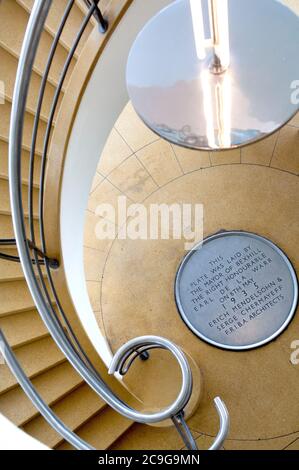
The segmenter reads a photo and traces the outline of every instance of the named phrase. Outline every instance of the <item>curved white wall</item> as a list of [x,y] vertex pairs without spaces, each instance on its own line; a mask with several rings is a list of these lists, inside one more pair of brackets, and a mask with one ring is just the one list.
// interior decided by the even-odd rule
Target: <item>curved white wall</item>
[[2,415],[0,413],[0,430],[1,434],[0,445],[0,451],[13,450],[52,450],[37,440],[30,436],[20,429],[15,426],[15,425]]
[[83,238],[85,210],[87,206],[89,192],[100,156],[109,134],[115,122],[128,100],[125,79],[126,62],[130,48],[136,36],[146,22],[157,12],[172,1],[168,0],[135,0],[113,34],[92,75],[81,102],[74,124],[67,151],[61,198],[61,231],[62,249],[69,290],[78,313],[90,339],[105,362],[109,364],[111,357],[111,353],[108,346],[99,329],[90,304],[85,282],[83,259]]

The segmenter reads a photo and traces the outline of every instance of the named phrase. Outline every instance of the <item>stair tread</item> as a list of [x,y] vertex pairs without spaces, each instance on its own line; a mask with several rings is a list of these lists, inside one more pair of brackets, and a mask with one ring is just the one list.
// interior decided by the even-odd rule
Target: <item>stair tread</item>
[[[31,145],[26,145],[23,141],[22,144],[22,151],[26,151],[26,152],[30,153],[31,149]],[[0,135],[0,141],[5,143],[8,144],[9,142],[8,136]],[[42,152],[37,149],[36,148],[35,155],[40,157],[42,156]]]
[[[35,108],[32,108],[26,104],[26,115],[31,115],[34,119],[36,112]],[[11,107],[13,99],[13,98],[6,93],[5,92],[3,99],[4,97],[4,102],[8,103]],[[46,125],[48,121],[48,116],[47,116],[42,113],[40,113],[40,117],[39,118],[40,122],[44,122]],[[55,119],[53,119],[53,125],[55,125]]]
[[0,296],[1,300],[0,305],[0,317],[6,316],[24,311],[33,310],[35,306],[34,302],[28,288],[25,280],[21,280],[17,281],[13,281],[0,283]]
[[[5,215],[0,213],[0,216],[1,238],[15,238],[15,236],[12,223],[12,219],[11,215]],[[39,227],[39,222],[36,220],[34,220],[34,227],[36,239],[36,242],[37,246],[40,246]],[[29,228],[28,219],[25,213],[25,223],[27,236],[29,236]]]
[[[107,406],[105,402],[91,390],[89,386],[84,384],[55,404],[52,409],[55,413],[71,430],[75,430],[85,422]],[[63,438],[48,424],[42,416],[38,416],[32,420],[23,427],[23,430],[35,438],[43,442],[50,447],[54,447],[63,442]]]
[[0,317],[0,327],[4,333],[11,347],[15,348],[32,342],[47,336],[49,336],[49,332],[41,319],[37,310],[29,310],[31,311],[22,312],[12,315],[8,317]]
[[[65,360],[64,362],[56,366],[32,379],[32,383],[47,404],[50,405],[56,402],[68,394],[82,384],[83,380],[70,364]],[[20,387],[18,387],[0,396],[0,412],[2,413],[18,426],[21,426],[39,414],[35,407]]]
[[[8,180],[8,143],[5,141],[0,139],[0,177],[4,179]],[[28,185],[29,175],[29,171],[30,153],[25,150],[22,151],[21,160],[22,182],[24,185]],[[39,179],[41,163],[41,159],[38,154],[35,159],[34,167],[35,167],[33,182],[35,187],[39,187]]]
[[[28,23],[29,15],[16,1],[8,0],[2,0],[0,4],[0,15],[2,20],[0,34],[0,44],[1,46],[15,55],[15,57],[19,57],[26,28]],[[51,46],[53,38],[46,30],[42,34],[40,43],[35,60],[35,66],[40,72],[42,75]],[[60,74],[67,57],[68,51],[60,44],[58,44],[55,56],[52,65],[50,75],[54,83],[58,83]],[[71,73],[75,63],[75,58],[73,58],[65,85]],[[11,24],[17,24],[19,28],[11,28]]]
[[[21,266],[20,263],[9,261],[2,259],[0,259],[0,283],[24,279],[24,274]],[[16,256],[17,254],[16,250],[7,250],[5,246],[0,247],[0,251],[1,251],[10,255],[12,255]]]
[[[7,100],[1,106],[0,134],[0,138],[4,139],[8,139],[9,135],[10,127],[11,105]],[[32,136],[33,127],[34,123],[34,116],[26,112],[24,120],[23,135],[22,144],[27,148],[31,148]],[[36,150],[40,153],[42,153],[43,149],[44,138],[47,126],[45,122],[40,120],[38,130],[36,144]]]
[[[8,181],[0,178],[0,192],[1,196],[0,201],[0,214],[11,214],[10,198],[9,193],[9,185]],[[37,188],[33,188],[33,215],[38,218],[38,201],[39,191]],[[23,185],[22,187],[23,195],[22,200],[23,198],[24,207],[23,205],[25,215],[28,215],[28,186]]]
[[[31,378],[49,369],[65,360],[63,355],[50,336],[20,347],[16,349],[16,355],[27,376]],[[0,379],[0,394],[5,392],[18,385],[16,384],[18,383],[6,364],[0,366],[1,370]]]
[[[21,264],[18,262],[14,262],[4,259],[0,259],[0,283],[10,282],[17,281],[25,281],[25,276]],[[13,256],[18,256],[17,247],[10,247],[0,246],[0,252],[4,252],[2,253]],[[46,270],[44,266],[41,266],[42,271],[46,280]]]
[[[76,3],[73,6],[64,29],[61,36],[61,44],[70,51],[74,39],[74,35],[79,29],[82,22],[85,16]],[[61,0],[58,2],[53,2],[47,18],[45,27],[50,34],[54,36],[59,27],[60,23],[68,2],[68,0]],[[27,12],[30,12],[34,3],[34,0],[17,0],[19,4],[25,8]],[[91,31],[92,27],[91,24],[87,26],[86,32],[83,35],[83,43],[87,38]],[[77,50],[76,55],[78,55],[82,49],[82,40],[81,40]]]
[[[19,59],[19,53],[16,52],[8,46],[0,41],[0,49],[4,50],[18,61]],[[51,85],[56,89],[58,82],[51,74],[49,74],[47,79],[47,83]],[[44,71],[40,69],[34,63],[32,70],[32,72],[39,76],[41,78],[43,77]],[[66,86],[65,82],[62,88],[62,93],[65,93],[66,87]]]
[[[124,417],[109,407],[107,407],[98,415],[92,418],[78,429],[76,431],[79,436],[98,450],[104,450],[111,446],[117,439],[133,425],[133,422]],[[72,450],[73,448],[68,442],[64,441],[61,445],[57,446],[57,450]]]
[[[183,448],[183,443],[180,436],[174,426],[170,427],[160,427],[150,426],[138,423],[134,423],[130,429],[121,436],[110,446],[109,450],[113,451],[140,450],[166,450],[164,449],[173,450],[177,450]],[[195,439],[198,433],[193,432]]]
[[[17,71],[18,62],[17,58],[10,53],[5,48],[0,47],[0,75],[5,84],[5,94],[9,101],[12,101],[16,73]],[[30,112],[35,112],[41,83],[41,76],[34,72],[33,72],[31,77],[29,91],[26,105],[26,109],[30,110]],[[47,118],[50,112],[51,106],[55,91],[55,87],[49,81],[46,86],[43,101],[41,112],[43,119],[47,120]],[[61,102],[63,92],[60,97]]]

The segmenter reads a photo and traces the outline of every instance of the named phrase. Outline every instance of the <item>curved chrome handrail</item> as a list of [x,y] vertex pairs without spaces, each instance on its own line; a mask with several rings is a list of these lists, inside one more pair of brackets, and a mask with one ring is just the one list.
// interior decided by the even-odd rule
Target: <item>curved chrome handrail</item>
[[218,413],[218,415],[220,419],[220,428],[218,433],[213,443],[209,449],[210,450],[218,450],[222,448],[223,444],[226,439],[229,432],[230,422],[229,414],[225,404],[221,399],[220,397],[216,397],[214,400],[215,406]]
[[5,336],[0,329],[0,351],[11,371],[18,381],[23,390],[41,414],[53,429],[72,445],[79,450],[96,450],[73,432],[61,421],[44,401],[36,390],[20,365]]
[[[150,336],[134,339],[122,347],[116,354],[109,369],[111,373],[123,369],[124,363],[134,353],[140,354],[144,350],[156,347],[161,347],[169,350],[178,360],[182,374],[182,388],[176,400],[168,408],[156,413],[142,413],[128,406],[117,396],[113,392],[86,360],[65,331],[57,315],[50,311],[49,296],[45,291],[45,287],[36,276],[33,265],[26,233],[22,200],[21,169],[21,155],[23,128],[27,97],[33,65],[39,42],[51,4],[53,0],[36,0],[30,17],[22,47],[16,78],[12,106],[9,142],[9,171],[10,195],[13,224],[19,256],[29,289],[38,311],[47,328],[57,345],[72,365],[85,381],[105,402],[122,415],[134,421],[142,423],[156,423],[170,418],[187,438],[183,440],[189,449],[197,449],[196,444],[183,420],[183,410],[189,400],[192,390],[192,375],[188,362],[183,353],[178,347],[166,339]],[[227,433],[229,421],[225,406],[221,401],[217,401],[216,406],[220,416],[221,429],[213,445],[216,449],[222,442]],[[14,361],[12,355],[7,355],[8,359],[15,369],[16,375],[19,381],[24,384],[24,377]],[[24,390],[33,399],[32,389],[25,384]],[[35,396],[35,404],[41,405],[39,398]],[[42,407],[45,414],[49,413],[49,409]],[[48,418],[51,422],[53,418],[50,412]],[[78,441],[76,447],[80,446],[83,442]],[[97,2],[94,1],[92,9]],[[75,441],[77,437],[71,436]],[[133,361],[131,361],[126,371]]]
[[[182,373],[182,386],[179,394],[175,401],[168,407],[159,413],[160,417],[164,414],[164,419],[172,419],[187,448],[191,450],[197,450],[197,445],[184,419],[183,411],[191,396],[193,383],[192,374],[188,361],[180,348],[167,339],[156,336],[140,336],[129,341],[118,349],[111,362],[108,372],[111,374],[117,373],[125,375],[136,358],[144,352],[154,348],[166,349],[172,353],[178,362]],[[219,396],[214,399],[215,407],[219,417],[220,423],[220,429],[214,441],[209,450],[217,450],[221,448],[229,432],[230,421],[228,411],[225,404]]]
[[[160,348],[165,349],[171,352],[179,363],[182,375],[182,385],[178,396],[171,405],[158,413],[148,414],[143,414],[144,418],[148,423],[152,423],[168,419],[177,414],[184,409],[191,396],[192,390],[192,373],[188,362],[184,354],[180,348],[167,339],[156,336],[143,336],[132,339],[118,349],[111,362],[108,372],[110,374],[121,373],[123,366],[133,352],[137,352],[141,348],[147,350],[154,348]],[[126,370],[127,373],[128,368]]]

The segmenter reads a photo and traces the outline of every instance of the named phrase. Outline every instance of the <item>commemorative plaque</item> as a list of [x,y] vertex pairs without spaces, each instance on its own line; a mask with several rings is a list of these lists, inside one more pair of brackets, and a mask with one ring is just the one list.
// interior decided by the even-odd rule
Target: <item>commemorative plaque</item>
[[231,231],[232,232],[221,232],[207,238],[184,258],[177,273],[175,284],[175,298],[180,315],[189,328],[200,338],[217,347],[233,350],[247,350],[261,346],[271,341],[284,331],[295,314],[298,297],[298,285],[295,271],[287,256],[270,240],[251,233]]

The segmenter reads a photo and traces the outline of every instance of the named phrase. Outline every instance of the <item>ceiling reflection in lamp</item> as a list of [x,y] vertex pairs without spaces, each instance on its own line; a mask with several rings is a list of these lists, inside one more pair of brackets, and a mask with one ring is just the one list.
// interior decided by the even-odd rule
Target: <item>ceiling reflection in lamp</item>
[[192,16],[193,30],[197,55],[199,60],[204,60],[206,56],[205,41],[205,36],[203,19],[202,2],[201,0],[190,0],[191,16]]

